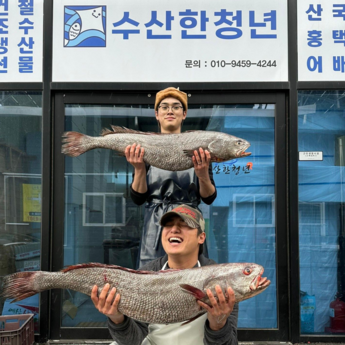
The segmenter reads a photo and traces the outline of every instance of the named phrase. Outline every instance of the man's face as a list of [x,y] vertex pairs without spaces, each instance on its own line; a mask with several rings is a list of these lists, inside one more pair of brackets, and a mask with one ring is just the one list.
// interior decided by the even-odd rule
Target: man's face
[[158,107],[158,109],[155,113],[157,121],[159,121],[161,128],[161,133],[180,133],[182,121],[186,118],[186,113],[183,109],[182,103],[176,98],[169,97],[162,100]]
[[168,255],[181,255],[185,256],[198,254],[200,244],[204,243],[205,239],[205,233],[203,232],[198,236],[198,229],[189,227],[179,216],[172,216],[166,223],[162,231],[162,244],[165,251]]

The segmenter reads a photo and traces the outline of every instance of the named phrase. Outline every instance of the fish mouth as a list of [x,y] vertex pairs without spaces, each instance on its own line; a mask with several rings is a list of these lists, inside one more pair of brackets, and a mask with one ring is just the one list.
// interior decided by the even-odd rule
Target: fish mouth
[[264,273],[264,269],[262,269],[258,276],[254,278],[251,284],[250,285],[250,290],[253,291],[267,288],[270,284],[270,280],[267,279],[267,277],[263,277],[262,279],[262,274]]
[[245,146],[244,149],[239,150],[236,152],[236,156],[237,158],[246,157],[252,154],[250,153],[252,152],[246,152],[246,151],[250,146],[250,144],[249,144]]
[[244,151],[240,153],[238,157],[245,157],[251,155],[251,152],[244,152]]

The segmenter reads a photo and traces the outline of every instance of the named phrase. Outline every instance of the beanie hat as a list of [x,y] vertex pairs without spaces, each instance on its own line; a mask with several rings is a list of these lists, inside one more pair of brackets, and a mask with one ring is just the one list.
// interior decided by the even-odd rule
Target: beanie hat
[[187,98],[187,94],[184,92],[179,90],[179,88],[170,87],[160,91],[156,94],[155,106],[155,110],[158,111],[158,107],[162,100],[166,99],[164,98],[172,97],[177,99],[181,102],[183,106],[185,111],[187,110],[188,106]]

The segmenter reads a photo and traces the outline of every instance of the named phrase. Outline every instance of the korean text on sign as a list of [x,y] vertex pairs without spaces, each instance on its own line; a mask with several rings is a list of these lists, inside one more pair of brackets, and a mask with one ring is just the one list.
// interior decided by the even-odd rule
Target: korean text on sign
[[[345,73],[345,53],[341,53],[344,55],[335,55],[330,59],[325,60],[323,53],[320,49],[323,47],[324,39],[331,40],[334,46],[339,45],[345,47],[345,32],[344,28],[345,20],[345,4],[333,3],[331,11],[325,11],[323,5],[315,2],[310,4],[309,5],[305,12],[308,22],[321,22],[318,29],[308,30],[306,31],[307,39],[307,45],[315,49],[315,53],[307,57],[306,65],[308,70],[311,72],[322,73],[324,72],[323,64],[332,65],[333,71],[336,72]],[[327,26],[322,26],[322,21],[326,18],[332,18],[334,24],[336,22],[337,28],[332,31],[332,36],[326,36],[324,32]]]
[[33,55],[34,53],[34,44],[35,44],[33,36],[34,24],[34,20],[32,19],[34,12],[34,0],[18,0],[18,6],[20,13],[21,19],[19,23],[19,30],[21,34],[21,38],[17,45],[19,49],[19,59],[18,63],[19,73],[33,73],[34,63]]
[[7,73],[8,71],[8,53],[9,39],[9,35],[8,37],[9,32],[8,17],[9,13],[8,4],[8,0],[0,0],[0,73]]
[[220,39],[232,40],[242,38],[243,16],[249,19],[250,39],[277,39],[277,10],[272,10],[261,15],[252,10],[245,13],[241,10],[231,11],[227,9],[220,9],[209,14],[205,9],[200,11],[189,9],[174,13],[171,11],[165,11],[165,14],[158,14],[155,10],[148,14],[146,19],[141,23],[127,11],[124,12],[122,18],[113,24],[112,34],[117,35],[121,35],[124,40],[130,39],[130,35],[136,35],[141,34],[141,30],[145,31],[147,39],[160,39],[164,40],[173,39],[172,28],[177,26],[180,30],[180,39],[204,40],[208,38],[208,29],[212,26],[217,29],[215,35]]

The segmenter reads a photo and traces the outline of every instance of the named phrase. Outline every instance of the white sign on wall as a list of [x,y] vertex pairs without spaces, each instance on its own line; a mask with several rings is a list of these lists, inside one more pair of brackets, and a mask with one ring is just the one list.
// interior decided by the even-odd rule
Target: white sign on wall
[[42,82],[42,65],[43,33],[43,0],[0,0],[0,82]]
[[336,0],[298,0],[298,77],[299,81],[345,81],[345,2]]
[[323,152],[321,151],[299,151],[299,161],[323,161]]
[[54,2],[53,53],[53,82],[187,82],[288,81],[287,18],[287,0],[218,0],[206,1],[194,0],[186,1],[178,0],[173,2],[165,0],[60,0]]

